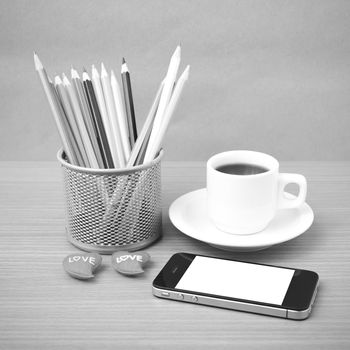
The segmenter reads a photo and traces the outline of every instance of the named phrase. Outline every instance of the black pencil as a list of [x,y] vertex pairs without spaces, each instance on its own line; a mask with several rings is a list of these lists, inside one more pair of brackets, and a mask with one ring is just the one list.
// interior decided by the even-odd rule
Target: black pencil
[[105,130],[100,112],[95,94],[91,80],[89,76],[85,70],[83,76],[83,84],[85,92],[87,97],[88,103],[91,113],[94,126],[96,131],[97,141],[100,148],[104,164],[106,168],[114,168],[113,160],[107,138]]
[[128,126],[131,149],[136,141],[137,137],[137,128],[136,124],[134,108],[130,76],[129,71],[124,58],[123,57],[122,62],[121,73],[124,96]]

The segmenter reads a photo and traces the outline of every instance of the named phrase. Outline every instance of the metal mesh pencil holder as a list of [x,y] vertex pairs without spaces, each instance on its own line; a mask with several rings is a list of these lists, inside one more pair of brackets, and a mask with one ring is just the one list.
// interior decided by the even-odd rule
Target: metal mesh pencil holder
[[64,153],[61,149],[57,155],[63,171],[66,203],[66,228],[69,241],[78,248],[88,251],[110,254],[118,250],[137,250],[149,245],[159,238],[161,234],[162,217],[161,212],[161,159],[163,155],[163,151],[150,163],[127,169],[92,169],[75,166],[68,163]]

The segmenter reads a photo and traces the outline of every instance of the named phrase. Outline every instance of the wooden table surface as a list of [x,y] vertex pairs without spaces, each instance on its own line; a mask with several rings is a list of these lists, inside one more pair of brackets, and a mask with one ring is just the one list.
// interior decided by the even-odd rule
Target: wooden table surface
[[[60,167],[54,162],[1,162],[0,168],[0,349],[43,349],[66,348],[93,349],[102,348],[125,349],[208,348],[311,349],[350,349],[350,162],[283,162],[280,171],[302,173],[307,177],[309,185],[308,201],[315,213],[315,222],[307,232],[298,238],[267,250],[253,253],[232,253],[221,251],[183,235],[169,222],[168,211],[169,206],[179,195],[205,186],[205,165],[201,162],[164,162],[162,170],[163,204],[163,238],[146,250],[152,255],[152,263],[144,275],[136,278],[122,277],[111,268],[109,255],[103,257],[103,267],[94,280],[86,282],[73,279],[63,271],[62,260],[68,254],[78,250],[66,241],[65,230],[63,190]],[[180,251],[235,258],[249,261],[315,270],[320,275],[321,283],[311,317],[305,321],[294,321],[159,299],[152,296],[151,285],[153,279],[171,255]]]

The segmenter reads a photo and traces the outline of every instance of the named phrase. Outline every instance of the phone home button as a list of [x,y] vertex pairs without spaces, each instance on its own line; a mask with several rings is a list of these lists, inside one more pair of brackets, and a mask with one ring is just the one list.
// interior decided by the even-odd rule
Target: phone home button
[[192,298],[192,302],[197,303],[198,301],[198,297],[196,296],[192,296],[191,300]]

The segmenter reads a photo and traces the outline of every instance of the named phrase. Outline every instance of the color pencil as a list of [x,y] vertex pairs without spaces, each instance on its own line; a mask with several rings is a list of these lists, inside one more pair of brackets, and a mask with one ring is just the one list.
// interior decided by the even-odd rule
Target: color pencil
[[120,128],[118,122],[117,114],[115,108],[110,79],[106,70],[102,62],[101,67],[101,78],[102,88],[105,100],[108,113],[109,120],[112,127],[118,158],[118,164],[121,168],[125,167],[126,163],[121,140]]
[[72,66],[71,71],[71,77],[75,92],[78,99],[87,131],[89,136],[98,165],[99,168],[104,168],[104,165],[100,149],[97,140],[97,133],[94,127],[93,123],[92,118],[83,86],[79,74]]
[[174,112],[182,93],[184,86],[188,79],[190,66],[188,65],[178,80],[176,84],[175,88],[168,105],[165,112],[161,126],[157,135],[155,137],[153,145],[149,143],[147,149],[146,154],[144,159],[144,163],[148,162],[154,159],[160,149],[166,131]]
[[71,126],[68,120],[61,101],[59,97],[58,93],[53,82],[49,79],[50,84],[51,88],[52,91],[57,104],[60,108],[62,115],[62,122],[67,133],[68,139],[68,141],[73,151],[74,155],[76,158],[76,165],[83,165],[83,163],[79,149],[79,148],[75,139],[72,131]]
[[63,84],[61,77],[57,75],[54,80],[55,82],[55,87],[62,105],[64,111],[72,132],[74,139],[76,142],[78,150],[77,154],[78,160],[80,155],[79,165],[84,167],[88,164],[88,160],[85,151],[79,130],[76,121],[73,110],[71,106],[67,92]]
[[141,154],[142,157],[142,148],[146,149],[148,141],[152,127],[155,115],[158,107],[161,94],[164,84],[164,79],[160,85],[157,92],[154,100],[145,121],[140,133],[133,148],[128,162],[126,167],[131,167],[135,165],[139,165],[138,158]]
[[[153,123],[152,126],[148,131],[147,134],[143,143],[136,160],[135,165],[143,164],[145,155],[147,150],[150,137],[151,133],[153,129]],[[157,112],[157,109],[159,105],[159,103],[158,103],[155,113]],[[175,84],[174,85],[172,92],[174,90]],[[165,79],[163,82],[164,83]]]
[[35,68],[38,73],[40,79],[46,96],[50,106],[60,137],[62,142],[63,148],[69,160],[73,165],[77,165],[78,161],[68,137],[68,134],[63,122],[63,111],[60,105],[58,104],[54,94],[52,84],[49,79],[45,70],[39,58],[35,52],[34,54],[34,60]]
[[133,98],[132,93],[130,75],[125,59],[123,57],[122,62],[121,73],[124,96],[124,100],[128,124],[130,143],[131,148],[133,147],[136,141],[137,137],[137,129],[135,117]]
[[113,161],[113,168],[120,168],[118,157],[117,148],[115,143],[115,139],[112,128],[109,118],[102,86],[100,75],[98,71],[94,65],[92,65],[92,78],[91,78],[96,98],[106,134]]
[[131,150],[130,145],[128,129],[124,102],[118,81],[117,80],[112,69],[111,74],[111,84],[113,97],[114,99],[118,122],[120,129],[121,138],[125,159],[127,162],[129,159]]
[[165,80],[164,86],[160,100],[158,109],[155,118],[154,122],[153,127],[149,141],[149,144],[152,148],[158,134],[163,121],[164,114],[167,107],[172,94],[173,89],[177,74],[181,59],[181,48],[182,47],[178,46],[172,56],[169,65]]
[[85,124],[84,119],[75,90],[72,85],[69,81],[65,74],[63,74],[63,83],[66,90],[76,119],[77,124],[82,140],[84,147],[88,160],[88,164],[85,166],[96,169],[100,167],[97,160],[95,154],[88,132]]
[[111,152],[108,143],[108,141],[103,123],[99,108],[91,80],[87,72],[85,70],[83,73],[83,84],[88,101],[88,103],[93,120],[94,126],[97,132],[98,139],[97,139],[103,158],[104,164],[106,168],[114,168]]

